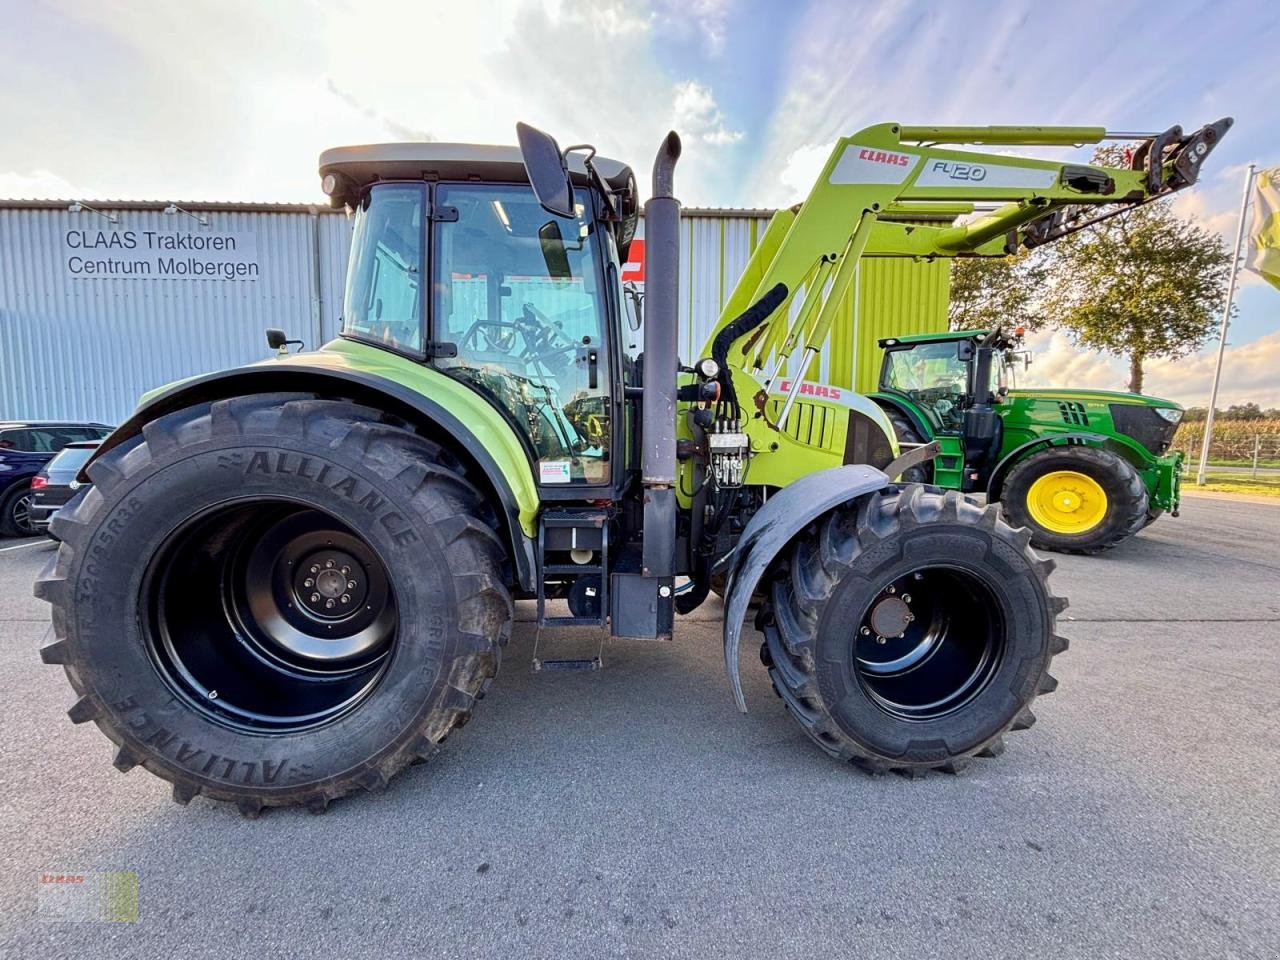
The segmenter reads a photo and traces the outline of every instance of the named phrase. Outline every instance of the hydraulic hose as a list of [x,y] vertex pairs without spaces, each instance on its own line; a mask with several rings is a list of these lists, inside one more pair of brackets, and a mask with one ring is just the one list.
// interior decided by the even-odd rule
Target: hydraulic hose
[[713,340],[711,354],[721,370],[719,375],[724,398],[733,408],[735,417],[740,417],[740,410],[728,364],[728,352],[731,344],[761,324],[786,300],[789,291],[785,283],[779,282],[720,331]]

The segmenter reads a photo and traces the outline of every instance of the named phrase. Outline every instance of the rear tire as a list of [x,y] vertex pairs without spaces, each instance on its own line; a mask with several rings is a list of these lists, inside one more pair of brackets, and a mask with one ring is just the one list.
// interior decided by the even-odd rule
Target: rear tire
[[[824,517],[795,543],[787,571],[772,582],[771,602],[759,619],[766,639],[762,654],[777,692],[805,733],[827,753],[874,773],[893,771],[915,776],[934,769],[955,773],[974,756],[992,757],[1003,751],[1003,734],[1035,723],[1029,706],[1038,694],[1051,692],[1058,683],[1048,672],[1053,656],[1067,648],[1067,641],[1054,633],[1055,616],[1067,603],[1049,593],[1045,580],[1053,562],[1037,558],[1027,545],[1027,535],[1000,522],[995,506],[983,508],[955,493],[913,485],[874,494]],[[877,630],[893,634],[880,645]]]
[[[1004,514],[1012,525],[1026,527],[1032,531],[1032,544],[1037,548],[1064,553],[1097,554],[1120,544],[1139,531],[1147,521],[1149,505],[1148,493],[1141,477],[1131,464],[1116,454],[1095,447],[1072,446],[1050,448],[1036,453],[1015,465],[1004,484],[999,497]],[[1044,505],[1044,493],[1053,491],[1053,477],[1084,477],[1085,500],[1072,499],[1068,510],[1055,512],[1053,504]],[[1091,508],[1087,498],[1091,491],[1103,501],[1095,505],[1097,520],[1087,527],[1073,530],[1074,517]],[[1068,497],[1077,496],[1068,489]]]
[[94,486],[52,521],[63,544],[36,585],[36,595],[50,602],[56,639],[41,650],[44,662],[62,665],[79,699],[68,713],[75,723],[92,720],[116,746],[115,764],[122,772],[139,765],[173,784],[174,798],[184,804],[197,794],[234,803],[248,817],[269,806],[305,805],[315,813],[355,789],[378,790],[412,761],[430,757],[451,730],[464,724],[498,668],[500,647],[509,635],[513,607],[499,572],[502,552],[490,509],[449,452],[374,409],[301,395],[279,394],[236,398],[182,410],[145,425],[143,434],[108,451],[88,468]]
[[0,536],[13,537],[24,537],[35,536],[39,532],[32,523],[29,511],[32,494],[29,485],[24,483],[7,493],[0,501]]

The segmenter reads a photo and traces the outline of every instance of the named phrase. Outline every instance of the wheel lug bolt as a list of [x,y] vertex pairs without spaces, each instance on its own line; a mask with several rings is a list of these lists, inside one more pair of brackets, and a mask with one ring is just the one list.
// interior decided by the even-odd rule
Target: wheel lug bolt
[[333,568],[335,565],[334,561],[331,559],[325,561],[325,566],[328,570],[328,568]]
[[887,641],[885,637],[877,635],[876,639],[876,643],[880,645],[884,645]]
[[310,596],[310,602],[315,603],[319,602],[320,598],[319,593],[312,593]]
[[318,565],[313,564],[310,568],[310,573],[314,574],[318,573],[320,569]]
[[340,599],[343,604],[348,604],[350,601],[350,595],[344,594]]
[[341,569],[342,574],[345,576],[350,574],[350,567],[345,565]]
[[861,635],[865,636],[870,635],[870,629],[864,625],[861,629]]
[[314,584],[313,579],[307,578],[304,582],[304,587],[311,588]]
[[912,599],[910,594],[903,593],[901,599],[906,603],[910,604]]
[[335,601],[332,599],[328,599],[325,604],[326,609],[332,609],[335,605]]
[[895,593],[897,589],[891,585],[887,588],[886,592],[891,595]]

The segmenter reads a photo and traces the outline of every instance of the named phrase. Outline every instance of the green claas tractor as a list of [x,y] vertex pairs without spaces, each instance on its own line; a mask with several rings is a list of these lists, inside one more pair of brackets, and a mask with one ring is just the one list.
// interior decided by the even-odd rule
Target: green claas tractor
[[909,448],[936,441],[940,450],[935,459],[910,469],[904,479],[933,483],[941,488],[984,493],[990,502],[999,501],[1009,522],[1032,531],[1032,545],[1046,550],[1093,554],[1123,542],[1167,511],[1177,517],[1182,452],[1168,452],[1184,409],[1171,401],[1120,392],[1056,389],[1010,390],[1007,380],[1019,357],[1019,335],[997,329],[894,337],[879,341],[884,353],[878,391],[871,395],[887,414],[901,443]]
[[[1045,585],[1052,565],[1030,551],[1029,534],[958,492],[893,481],[937,452],[929,443],[902,456],[885,412],[867,397],[781,386],[786,355],[803,342],[805,367],[818,354],[861,257],[982,255],[1073,228],[1076,209],[1104,202],[1141,203],[1194,181],[1199,162],[1226,129],[1225,121],[1194,132],[1143,136],[1134,169],[1115,170],[942,149],[936,143],[1057,144],[1102,140],[1102,128],[952,128],[876,125],[840,141],[805,205],[779,213],[765,233],[701,357],[677,358],[681,226],[672,181],[681,143],[673,132],[659,148],[645,212],[647,276],[642,315],[619,281],[640,209],[630,167],[520,124],[518,148],[434,143],[336,148],[320,158],[323,191],[355,215],[341,336],[316,352],[287,354],[284,333],[268,333],[278,357],[150,392],[86,467],[91,486],[53,521],[61,547],[35,588],[54,608],[45,662],[62,665],[77,695],[70,719],[94,722],[115,745],[119,770],[140,766],[171,783],[180,803],[199,795],[236,804],[246,816],[294,803],[318,812],[357,789],[377,790],[410,762],[430,757],[488,691],[513,626],[513,599],[536,602],[536,628],[586,628],[616,639],[663,641],[717,583],[724,591],[723,645],[732,692],[745,711],[738,656],[744,619],[754,600],[769,679],[802,730],[826,753],[872,772],[956,772],[972,758],[998,755],[1006,732],[1030,726],[1033,698],[1056,687],[1049,662],[1067,646],[1054,627],[1064,604]],[[992,216],[955,228],[880,219],[917,205],[1006,201]],[[546,660],[541,668],[598,667],[601,660]]]

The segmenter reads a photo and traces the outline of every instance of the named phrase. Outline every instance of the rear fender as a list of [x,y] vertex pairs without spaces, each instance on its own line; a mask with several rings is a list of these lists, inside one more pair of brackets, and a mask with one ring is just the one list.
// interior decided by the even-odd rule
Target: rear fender
[[[375,372],[337,363],[323,351],[290,357],[288,362],[253,365],[189,379],[148,395],[132,416],[113,432],[93,454],[90,464],[105,452],[141,433],[146,423],[182,408],[246,394],[302,392],[365,404],[404,419],[472,463],[486,482],[504,526],[516,580],[525,591],[536,589],[533,541],[529,533],[538,507],[538,493],[527,460],[521,454],[522,470],[509,462],[504,470],[473,427],[480,418],[463,418],[433,396]],[[84,480],[88,463],[79,476]]]
[[1019,462],[1039,450],[1062,446],[1084,445],[1109,451],[1126,460],[1141,474],[1150,469],[1154,461],[1148,451],[1138,445],[1113,437],[1092,433],[1057,433],[1036,438],[1015,448],[1002,458],[992,471],[987,486],[987,496],[990,501],[998,500],[1008,473]]
[[726,668],[738,708],[745,713],[746,705],[738,665],[741,631],[751,599],[765,573],[785,546],[812,521],[838,506],[885,487],[890,481],[884,472],[866,465],[846,465],[816,472],[791,483],[772,496],[751,518],[733,550],[719,565],[727,574],[723,642]]

